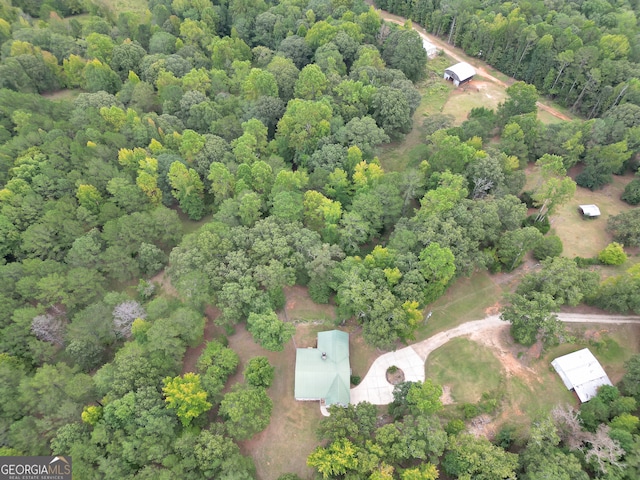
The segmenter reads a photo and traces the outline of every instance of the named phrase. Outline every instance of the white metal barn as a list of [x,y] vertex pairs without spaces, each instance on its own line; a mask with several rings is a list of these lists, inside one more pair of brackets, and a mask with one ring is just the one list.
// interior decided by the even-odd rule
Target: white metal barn
[[567,389],[575,391],[581,402],[585,402],[596,396],[598,388],[603,385],[612,385],[606,373],[598,361],[588,348],[580,350],[557,358],[550,363],[559,375]]
[[459,85],[471,80],[476,73],[475,69],[469,64],[465,62],[461,62],[445,69],[444,74],[444,80],[452,80],[455,86],[459,86]]

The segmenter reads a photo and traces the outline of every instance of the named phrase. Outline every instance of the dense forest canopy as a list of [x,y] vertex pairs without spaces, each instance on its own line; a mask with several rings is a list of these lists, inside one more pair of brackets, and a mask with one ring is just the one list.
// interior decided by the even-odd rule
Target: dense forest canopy
[[[338,323],[354,318],[369,345],[388,349],[413,339],[425,307],[441,296],[456,278],[481,270],[514,270],[532,248],[543,264],[540,276],[527,277],[503,313],[520,343],[559,341],[564,334],[553,314],[562,305],[587,300],[614,311],[640,312],[639,274],[636,266],[604,283],[570,259],[557,259],[563,246],[544,234],[546,221],[577,189],[566,169],[583,164],[577,183],[595,190],[611,180],[612,175],[637,169],[640,149],[640,49],[635,5],[601,2],[567,3],[381,2],[379,6],[408,17],[518,79],[496,111],[477,107],[458,127],[445,115],[433,115],[422,127],[423,158],[403,172],[386,172],[376,155],[381,144],[401,141],[412,129],[424,82],[429,82],[421,37],[410,25],[388,24],[364,1],[150,0],[137,12],[115,11],[111,2],[92,0],[0,0],[0,317],[0,455],[71,454],[77,479],[251,479],[256,475],[252,459],[241,454],[238,444],[268,426],[273,405],[267,390],[275,374],[266,357],[254,357],[244,369],[244,381],[224,390],[240,359],[221,336],[205,344],[192,372],[182,370],[185,350],[202,343],[207,305],[219,307],[215,322],[230,332],[241,321],[262,348],[280,352],[296,328],[278,317],[286,286],[305,285],[315,303],[336,303]],[[379,427],[371,404],[336,411],[319,429],[324,442],[307,461],[327,478],[437,478],[437,463],[452,478],[512,478],[516,471],[528,478],[570,478],[636,478],[637,472],[637,363],[631,363],[622,391],[604,391],[600,408],[590,407],[579,422],[567,411],[535,426],[521,456],[461,433],[460,422],[440,422],[437,384],[400,385],[391,408],[393,422]],[[538,91],[584,115],[585,119],[545,126],[535,117]],[[634,210],[612,219],[609,226],[617,241],[637,245],[640,219]],[[541,176],[538,185],[521,197],[528,162]],[[165,272],[176,293],[163,292],[153,277]],[[554,291],[545,274],[575,287],[571,292]],[[634,184],[625,194],[631,204],[637,196]],[[521,315],[533,308],[540,314],[532,320]],[[547,471],[538,459],[554,458]],[[616,258],[615,245],[602,258]],[[527,206],[538,210],[527,218]]]

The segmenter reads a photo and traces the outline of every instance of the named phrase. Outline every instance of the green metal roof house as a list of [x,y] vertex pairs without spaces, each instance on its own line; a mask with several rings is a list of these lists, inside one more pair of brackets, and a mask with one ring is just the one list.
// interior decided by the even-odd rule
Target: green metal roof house
[[350,400],[350,385],[349,338],[348,333],[337,330],[318,332],[317,348],[298,348],[296,352],[295,381],[295,399],[302,401],[323,401],[326,406],[334,404],[348,405]]

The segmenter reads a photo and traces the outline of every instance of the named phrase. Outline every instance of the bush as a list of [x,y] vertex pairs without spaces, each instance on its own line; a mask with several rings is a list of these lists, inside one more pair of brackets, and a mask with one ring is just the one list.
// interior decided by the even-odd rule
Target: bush
[[561,239],[556,235],[552,235],[543,238],[533,249],[533,255],[535,259],[541,261],[549,257],[555,257],[560,256],[563,250],[563,245]]
[[636,205],[640,204],[640,179],[634,179],[626,186],[624,191],[621,197],[622,200],[631,205]]
[[551,228],[548,217],[546,215],[541,221],[536,221],[537,214],[534,214],[527,217],[524,221],[522,226],[525,227],[532,226],[539,230],[544,236]]
[[596,257],[587,258],[576,256],[574,259],[579,268],[585,268],[589,266],[596,265],[600,264],[600,260]]
[[494,443],[500,447],[506,450],[511,447],[516,438],[515,435],[516,431],[516,427],[512,425],[504,425],[498,433],[495,438]]
[[523,191],[519,198],[523,204],[524,203],[527,207],[528,208],[534,208],[534,201],[532,197],[532,192],[527,191]]
[[598,258],[601,263],[608,265],[621,265],[625,263],[627,259],[627,255],[625,253],[622,245],[616,242],[612,242],[599,253]]
[[353,385],[358,385],[361,381],[361,377],[357,375],[351,375],[350,378],[350,383]]
[[476,405],[468,403],[466,403],[461,406],[465,419],[471,419],[481,414],[480,410]]
[[465,430],[465,424],[462,420],[458,419],[454,419],[454,420],[449,421],[445,427],[445,431],[448,435],[453,436],[454,436],[461,432]]

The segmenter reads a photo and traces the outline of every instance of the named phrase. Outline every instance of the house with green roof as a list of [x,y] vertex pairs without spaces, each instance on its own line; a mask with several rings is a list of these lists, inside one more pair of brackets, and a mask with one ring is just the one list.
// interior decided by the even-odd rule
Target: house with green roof
[[318,332],[317,348],[300,348],[296,349],[295,383],[294,394],[296,400],[305,401],[321,401],[326,407],[333,404],[348,405],[350,400],[350,376],[351,372],[349,358],[349,337],[348,333],[337,330]]

